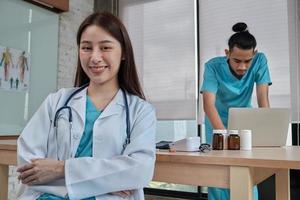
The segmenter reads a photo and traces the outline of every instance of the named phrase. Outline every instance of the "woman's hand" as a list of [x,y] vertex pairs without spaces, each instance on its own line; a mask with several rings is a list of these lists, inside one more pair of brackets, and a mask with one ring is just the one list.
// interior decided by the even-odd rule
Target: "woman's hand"
[[64,161],[60,161],[52,159],[32,159],[30,164],[26,164],[18,168],[17,170],[20,174],[18,178],[23,184],[32,185],[47,183],[57,179],[65,177],[64,176]]
[[109,194],[114,195],[116,195],[122,198],[126,198],[130,196],[134,193],[134,190],[123,190],[125,191],[121,191],[109,193]]

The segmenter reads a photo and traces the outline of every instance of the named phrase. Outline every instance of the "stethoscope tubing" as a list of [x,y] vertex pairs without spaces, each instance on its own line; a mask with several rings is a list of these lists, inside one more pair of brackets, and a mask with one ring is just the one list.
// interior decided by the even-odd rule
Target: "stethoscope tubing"
[[61,107],[56,111],[54,121],[54,127],[57,127],[57,123],[59,115],[59,114],[62,110],[67,109],[69,113],[69,123],[72,123],[73,122],[72,111],[70,106],[68,106],[68,104],[73,97],[84,89],[90,84],[88,83],[86,84],[85,84],[73,92],[68,98],[62,107]]
[[[68,104],[72,99],[73,97],[84,89],[90,84],[88,83],[86,84],[85,84],[73,92],[68,98],[65,102],[63,106],[61,107],[56,111],[53,124],[57,131],[58,121],[59,115],[62,110],[67,109],[68,111],[68,116],[69,116],[68,120],[70,124],[70,129],[71,129],[72,128],[73,118],[72,113],[72,109]],[[123,151],[124,151],[126,147],[130,142],[130,123],[129,108],[125,90],[121,88],[125,105],[126,119],[126,139],[124,144],[123,145]],[[57,133],[56,134],[56,140],[57,138]],[[70,130],[70,134],[71,134],[71,130]]]

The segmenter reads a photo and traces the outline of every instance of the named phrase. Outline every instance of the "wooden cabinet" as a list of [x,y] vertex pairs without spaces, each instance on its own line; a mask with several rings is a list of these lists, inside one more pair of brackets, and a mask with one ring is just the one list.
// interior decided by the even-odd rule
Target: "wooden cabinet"
[[33,4],[44,8],[52,11],[57,13],[66,12],[69,10],[69,0],[23,0],[25,1]]

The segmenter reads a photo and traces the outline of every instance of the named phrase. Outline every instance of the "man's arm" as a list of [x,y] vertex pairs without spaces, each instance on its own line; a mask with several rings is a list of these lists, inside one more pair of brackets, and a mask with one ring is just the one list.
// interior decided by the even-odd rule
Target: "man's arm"
[[269,85],[267,84],[259,84],[257,85],[256,86],[257,102],[259,107],[270,107],[269,102],[268,91]]
[[225,127],[222,122],[220,117],[215,106],[215,94],[210,92],[203,92],[203,101],[204,111],[205,113],[209,119],[212,125],[213,129],[225,129]]

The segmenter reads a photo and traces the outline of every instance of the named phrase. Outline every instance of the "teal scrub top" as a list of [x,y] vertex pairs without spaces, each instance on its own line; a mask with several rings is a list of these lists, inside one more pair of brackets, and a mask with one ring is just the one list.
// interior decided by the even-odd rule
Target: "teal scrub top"
[[[259,84],[265,84],[272,85],[266,57],[263,53],[256,53],[252,61],[251,65],[245,74],[239,79],[235,76],[234,76],[230,70],[230,67],[228,63],[227,57],[216,57],[208,61],[205,65],[204,78],[201,90],[201,93],[206,92],[210,92],[216,94],[216,100],[215,105],[221,119],[225,127],[227,127],[228,116],[228,112],[230,107],[251,107],[251,101],[254,83]],[[207,117],[205,117],[206,142],[211,144],[212,140],[212,127]]]
[[[75,155],[76,158],[81,157],[92,157],[93,141],[93,129],[94,123],[101,113],[101,111],[97,110],[96,106],[94,105],[89,96],[87,96],[86,107],[86,119],[84,132],[81,139]],[[49,194],[46,193],[42,195],[36,200],[69,200],[69,198],[64,198]],[[91,197],[90,198],[86,198],[83,200],[95,200],[95,197]]]

